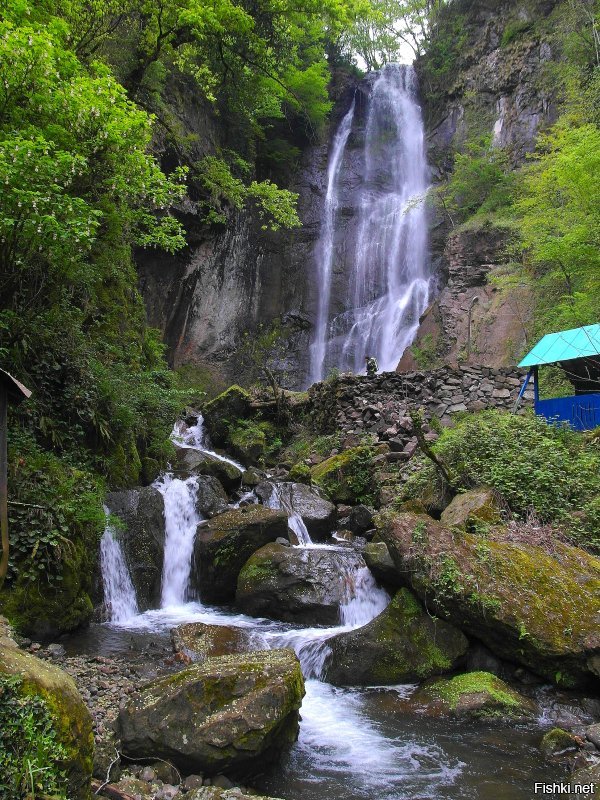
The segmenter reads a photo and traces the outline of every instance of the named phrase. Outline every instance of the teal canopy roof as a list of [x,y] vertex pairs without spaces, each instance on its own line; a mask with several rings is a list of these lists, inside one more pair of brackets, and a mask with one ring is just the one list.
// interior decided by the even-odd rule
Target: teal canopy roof
[[531,367],[593,356],[600,355],[600,324],[596,324],[574,329],[545,335],[518,365],[520,367]]

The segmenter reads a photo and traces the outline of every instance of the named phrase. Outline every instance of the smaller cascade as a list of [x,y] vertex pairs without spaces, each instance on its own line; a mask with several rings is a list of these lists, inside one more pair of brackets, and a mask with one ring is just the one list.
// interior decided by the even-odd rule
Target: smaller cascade
[[171,440],[179,447],[194,449],[201,451],[223,462],[228,463],[242,470],[245,470],[245,466],[239,462],[226,456],[219,454],[213,450],[209,435],[204,422],[203,416],[199,414],[196,425],[188,427],[181,421],[176,423],[171,435]]
[[167,473],[153,485],[164,496],[165,536],[161,599],[161,607],[181,606],[187,601],[194,541],[197,527],[202,518],[195,507],[198,489],[198,483],[195,475],[183,481]]
[[378,586],[370,570],[366,566],[344,575],[344,580],[346,599],[340,606],[340,617],[342,625],[352,628],[356,628],[364,626],[385,610],[391,600],[388,594],[383,588]]
[[301,516],[294,509],[291,494],[292,488],[292,484],[273,484],[273,490],[265,505],[274,510],[283,510],[288,516],[288,527],[296,534],[300,546],[306,546],[312,544],[312,540],[304,522]]
[[100,544],[100,561],[103,584],[105,605],[110,623],[123,623],[139,614],[135,591],[125,559],[123,551],[114,528],[108,521],[109,510],[105,506],[104,510],[107,516],[107,523]]

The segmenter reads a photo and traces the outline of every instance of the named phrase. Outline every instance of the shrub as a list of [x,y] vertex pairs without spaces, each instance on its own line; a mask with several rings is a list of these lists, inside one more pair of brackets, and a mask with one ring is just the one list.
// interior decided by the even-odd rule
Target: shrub
[[[501,493],[514,513],[523,519],[532,509],[542,522],[558,523],[576,538],[594,547],[599,546],[595,524],[598,514],[598,498],[600,494],[600,454],[594,445],[586,442],[585,437],[568,429],[551,426],[541,419],[533,416],[516,416],[505,412],[487,411],[467,416],[453,428],[446,429],[433,447],[434,451],[452,471],[460,488],[466,489],[479,485],[489,485]],[[424,463],[419,471],[411,476],[405,486],[405,496],[416,498],[425,496],[433,484],[439,484],[441,479],[432,464]]]
[[26,695],[22,691],[22,680],[15,677],[0,677],[0,796],[5,800],[21,800],[25,797],[51,796],[57,800],[66,799],[66,778],[60,764],[66,756],[66,751],[57,738],[52,717],[46,704],[40,697]]

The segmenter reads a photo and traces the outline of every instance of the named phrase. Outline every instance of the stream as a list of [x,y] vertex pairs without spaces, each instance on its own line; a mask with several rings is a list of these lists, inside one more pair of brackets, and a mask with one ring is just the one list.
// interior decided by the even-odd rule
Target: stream
[[[88,630],[71,637],[66,644],[68,653],[128,658],[141,655],[157,662],[171,652],[170,629],[191,621],[239,627],[251,632],[255,649],[292,647],[299,657],[306,680],[306,695],[302,705],[299,739],[282,761],[252,781],[258,790],[288,800],[392,800],[420,798],[512,800],[532,797],[533,782],[559,777],[559,770],[544,763],[537,746],[551,720],[547,714],[536,724],[520,726],[434,719],[406,711],[402,704],[416,686],[336,688],[322,680],[323,665],[329,652],[327,641],[334,634],[363,626],[384,610],[390,598],[365,567],[357,569],[347,582],[350,587],[340,609],[339,627],[301,627],[254,617],[188,600],[193,538],[199,519],[194,503],[197,486],[195,478],[179,479],[167,473],[154,484],[164,496],[166,532],[161,607],[139,614],[134,590],[120,546],[109,525],[102,541],[101,556],[106,604],[111,615],[111,622],[92,625]],[[283,491],[273,493],[268,505],[285,510],[301,547],[339,549],[336,545],[313,544],[300,515],[295,513]],[[178,444],[211,451],[200,419],[198,426],[176,434]]]

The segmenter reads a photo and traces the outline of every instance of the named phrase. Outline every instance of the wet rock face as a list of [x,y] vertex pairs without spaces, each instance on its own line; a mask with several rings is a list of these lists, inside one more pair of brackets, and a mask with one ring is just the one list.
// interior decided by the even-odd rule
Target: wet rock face
[[217,479],[225,489],[231,490],[240,486],[242,475],[242,471],[238,467],[202,450],[191,448],[177,448],[177,473],[184,476],[195,475],[211,476]]
[[123,491],[112,492],[107,495],[106,502],[109,511],[117,516],[124,524],[124,529],[119,531],[119,537],[135,590],[139,608],[143,611],[157,605],[160,599],[161,581],[165,534],[164,507],[164,499],[160,492],[151,486]]
[[[311,538],[321,540],[330,535],[336,524],[337,514],[335,505],[319,495],[316,490],[302,483],[290,483],[284,482],[277,485],[277,489],[286,502],[297,513],[302,517]],[[275,491],[275,485],[268,481],[264,481],[256,487],[256,492],[262,502],[269,504]]]
[[175,653],[182,653],[188,656],[194,661],[203,662],[212,657],[246,652],[252,649],[252,635],[246,629],[217,625],[209,625],[202,623],[188,623],[171,630],[171,639]]
[[116,725],[124,753],[133,758],[157,757],[169,760],[185,773],[200,772],[209,776],[224,771],[238,775],[260,770],[267,761],[275,758],[296,739],[298,731],[298,713],[304,692],[304,685],[299,662],[292,650],[274,650],[213,658],[169,677],[160,679],[144,687],[119,714]]
[[237,584],[236,605],[245,613],[257,616],[265,616],[273,619],[310,625],[333,625],[340,623],[339,605],[348,599],[352,590],[351,575],[365,564],[361,556],[350,549],[346,550],[291,548],[276,544],[270,544],[257,551],[246,563],[240,573]]
[[400,585],[400,577],[393,560],[390,555],[387,545],[383,542],[370,542],[364,547],[363,556],[368,567],[376,579],[386,585],[396,586]]
[[209,475],[198,476],[197,483],[198,487],[196,499],[196,508],[201,516],[207,518],[211,518],[228,510],[228,497],[222,485],[216,477]]
[[14,647],[10,646],[0,649],[0,677],[17,676],[23,680],[23,694],[38,696],[44,700],[53,719],[53,726],[58,742],[65,748],[66,756],[64,767],[68,782],[68,796],[74,800],[90,800],[90,780],[92,775],[94,748],[94,740],[92,730],[92,719],[71,677],[65,672],[52,664],[47,663]]
[[287,535],[287,515],[283,512],[275,511],[256,504],[237,509],[233,509],[214,517],[207,523],[203,523],[198,527],[194,548],[192,583],[203,599],[209,602],[220,602],[233,599],[239,573],[248,558],[257,550],[266,544]]
[[327,641],[332,651],[326,666],[326,676],[328,681],[337,685],[391,685],[423,679],[452,670],[468,648],[468,640],[458,629],[441,620],[434,619],[427,613],[408,589],[401,589],[386,609],[367,625],[354,631],[340,634]]
[[600,584],[600,560],[581,549],[556,541],[550,550],[528,544],[526,536],[520,541],[500,527],[493,529],[486,539],[469,533],[448,528],[428,517],[406,513],[385,515],[381,522],[380,537],[387,545],[400,576],[431,609],[483,643],[499,657],[522,664],[537,674],[567,686],[574,686],[598,679],[597,660],[600,653],[600,614],[597,601]]

